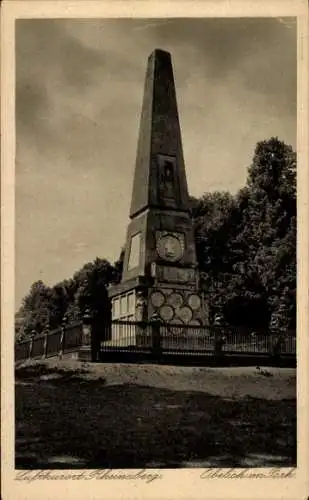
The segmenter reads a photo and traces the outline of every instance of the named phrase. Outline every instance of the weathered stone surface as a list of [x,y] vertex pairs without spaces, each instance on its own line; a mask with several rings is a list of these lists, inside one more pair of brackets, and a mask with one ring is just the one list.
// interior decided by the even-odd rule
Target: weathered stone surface
[[[130,221],[127,232],[125,257],[124,260],[124,267],[122,280],[126,281],[136,276],[144,276],[152,274],[150,268],[152,262],[162,263],[162,259],[157,255],[156,246],[156,233],[163,230],[170,233],[180,233],[184,235],[184,253],[179,263],[182,267],[196,267],[197,263],[193,228],[190,216],[186,213],[155,209],[149,209],[136,217]],[[131,238],[140,232],[140,252],[138,266],[134,268],[129,268]]]
[[[131,219],[147,207],[171,208],[175,210],[188,211],[188,190],[186,178],[178,113],[171,57],[169,53],[161,50],[156,50],[149,56],[145,81],[144,94],[140,126],[130,215]],[[170,169],[165,172],[165,163]]]
[[171,318],[167,321],[177,325],[181,324],[189,326],[200,326],[208,323],[208,310],[206,298],[201,292],[196,289],[191,289],[184,285],[180,287],[171,286],[168,288],[159,285],[155,288],[149,288],[148,312],[148,316],[151,317],[156,314],[164,321],[169,314]]
[[[204,297],[199,290],[199,282],[193,226],[190,215],[188,190],[184,162],[173,72],[170,54],[161,50],[156,50],[149,56],[145,83],[131,205],[130,220],[127,231],[123,271],[121,284],[111,288],[109,294],[113,301],[134,289],[138,306],[138,296],[143,295],[143,311],[140,305],[136,310],[136,320],[143,318],[147,321],[155,314],[167,322],[178,322],[195,325],[207,323],[207,310]],[[159,304],[161,296],[162,307],[155,306],[156,299]],[[151,301],[149,297],[154,289],[156,293]],[[171,295],[169,302],[167,298],[170,291]],[[181,300],[182,306],[176,304]]]

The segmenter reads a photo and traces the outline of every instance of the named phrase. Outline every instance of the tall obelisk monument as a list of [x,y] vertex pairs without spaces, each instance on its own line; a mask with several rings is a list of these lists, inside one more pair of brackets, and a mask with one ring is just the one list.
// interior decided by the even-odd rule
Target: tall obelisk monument
[[195,326],[209,323],[207,309],[204,297],[199,288],[199,283],[193,226],[190,215],[188,190],[184,162],[181,135],[171,57],[169,53],[161,50],[156,50],[149,56],[145,84],[130,213],[130,222],[128,226],[122,280],[120,284],[110,289],[110,295],[113,307],[113,319],[120,319],[136,321],[148,321],[156,314],[164,323],[183,324]]

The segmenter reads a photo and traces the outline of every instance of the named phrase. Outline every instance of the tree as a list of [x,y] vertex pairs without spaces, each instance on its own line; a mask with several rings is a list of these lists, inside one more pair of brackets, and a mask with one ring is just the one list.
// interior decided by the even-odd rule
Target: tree
[[250,195],[247,210],[247,218],[248,224],[242,236],[249,242],[248,249],[248,264],[254,269],[259,284],[265,296],[271,314],[279,314],[283,319],[282,304],[285,303],[290,316],[288,322],[291,326],[295,321],[295,308],[293,304],[296,292],[296,155],[291,146],[287,145],[276,137],[266,141],[262,141],[257,144],[252,164],[248,171],[248,179],[247,184]]
[[88,263],[75,273],[72,279],[62,281],[50,288],[41,281],[34,282],[29,292],[23,300],[22,306],[16,314],[15,334],[16,338],[26,337],[34,334],[37,335],[48,329],[58,328],[66,317],[67,325],[80,320],[87,310],[98,324],[103,324],[106,319],[110,320],[110,303],[107,291],[109,284],[119,279],[120,259],[118,270],[105,259],[96,258],[93,262]]
[[74,303],[74,299],[75,289],[73,280],[63,280],[63,281],[53,286],[51,290],[51,302],[50,307],[51,311],[50,318],[50,324],[51,328],[56,328],[61,325],[65,315],[67,316],[67,312],[69,307],[71,303]]
[[[236,284],[234,278],[235,271],[234,269],[235,257],[233,248],[235,225],[237,226],[239,217],[239,208],[235,199],[229,192],[217,192],[204,194],[201,198],[195,205],[192,211],[195,229],[197,256],[200,269],[202,286],[209,295],[210,309],[213,317],[218,309],[222,309],[233,293]],[[236,254],[236,263],[239,257]]]
[[221,272],[231,270],[226,255],[223,249],[228,243],[231,226],[230,222],[235,206],[235,202],[233,196],[227,192],[205,193],[193,211],[193,215],[195,222],[195,228],[197,255],[201,266],[202,271],[214,276]]
[[265,141],[257,143],[251,165],[248,170],[248,177],[246,186],[233,196],[229,193],[221,192],[207,193],[198,200],[192,200],[192,214],[195,226],[197,254],[203,285],[206,291],[210,291],[210,305],[224,310],[225,316],[228,321],[249,326],[264,327],[268,325],[273,314],[284,316],[286,323],[291,327],[295,326],[296,293],[296,156],[291,147],[275,138]]
[[84,314],[86,310],[91,311],[91,314],[97,316],[105,309],[106,304],[105,304],[107,293],[107,287],[115,280],[115,269],[107,260],[96,258],[93,262],[85,265],[74,275],[74,279],[77,285],[76,297],[81,313]]
[[120,253],[119,258],[115,261],[114,265],[115,275],[113,283],[116,284],[120,282],[122,277],[123,268],[125,252],[125,246],[123,246]]
[[44,282],[40,280],[33,283],[28,294],[27,294],[23,300],[22,305],[18,313],[19,318],[22,318],[22,324],[20,324],[20,330],[23,336],[29,336],[35,331],[37,335],[41,333],[49,327],[51,316],[51,306],[52,290],[43,283]]
[[82,315],[87,313],[91,315],[92,331],[92,358],[94,362],[99,351],[100,342],[109,338],[110,333],[111,311],[111,302],[108,295],[108,285],[114,281],[115,277],[115,268],[110,265],[108,261],[97,258],[94,262],[83,267],[76,275],[76,280],[80,282],[76,295],[76,300],[80,311]]

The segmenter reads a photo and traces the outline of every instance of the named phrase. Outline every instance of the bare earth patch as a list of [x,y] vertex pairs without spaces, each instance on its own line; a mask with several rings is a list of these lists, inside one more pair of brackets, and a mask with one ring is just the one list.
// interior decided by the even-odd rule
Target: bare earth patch
[[65,361],[48,360],[43,363],[25,365],[16,370],[16,467],[21,468],[85,468],[168,467],[277,466],[293,466],[296,460],[296,370],[284,368],[265,368],[265,375],[261,375],[256,368],[202,368],[155,365],[96,364]]
[[[230,399],[243,397],[247,396],[266,399],[288,399],[296,397],[296,370],[292,368],[260,367],[262,371],[269,373],[269,377],[260,374],[256,367],[223,367],[218,368],[206,367],[174,366],[150,364],[94,363],[83,363],[73,360],[65,360],[60,362],[54,359],[49,359],[44,362],[32,363],[27,366],[44,366],[51,371],[55,369],[70,372],[80,373],[83,379],[88,380],[104,379],[106,385],[130,384],[161,388],[179,391],[197,391],[219,396]],[[58,375],[53,372],[46,376],[55,377]]]

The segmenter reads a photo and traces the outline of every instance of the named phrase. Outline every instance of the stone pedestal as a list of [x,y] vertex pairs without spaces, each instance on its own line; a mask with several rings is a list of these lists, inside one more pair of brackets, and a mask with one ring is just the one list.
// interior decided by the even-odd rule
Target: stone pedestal
[[89,316],[85,316],[83,319],[82,336],[82,344],[79,349],[78,352],[78,359],[81,361],[92,361],[91,338],[91,319]]
[[91,350],[91,346],[81,346],[78,352],[78,360],[80,361],[91,362],[92,360]]

